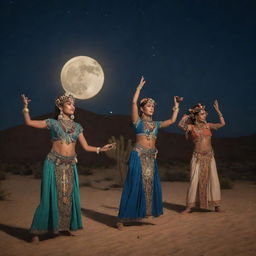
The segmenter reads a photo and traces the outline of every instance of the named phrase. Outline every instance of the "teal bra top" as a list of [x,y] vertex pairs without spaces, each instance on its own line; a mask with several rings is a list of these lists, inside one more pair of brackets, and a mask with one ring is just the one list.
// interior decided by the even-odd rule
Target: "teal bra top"
[[134,123],[134,124],[136,135],[144,135],[148,138],[157,138],[158,131],[161,125],[161,121],[148,121],[146,122],[144,121],[140,118],[139,117],[136,123]]
[[83,130],[82,126],[78,123],[74,122],[74,128],[72,129],[68,132],[65,131],[65,128],[63,128],[60,122],[61,121],[59,121],[55,119],[46,119],[47,128],[50,130],[51,137],[53,141],[61,140],[62,141],[67,143],[67,144],[71,143],[75,143],[78,137],[78,136]]

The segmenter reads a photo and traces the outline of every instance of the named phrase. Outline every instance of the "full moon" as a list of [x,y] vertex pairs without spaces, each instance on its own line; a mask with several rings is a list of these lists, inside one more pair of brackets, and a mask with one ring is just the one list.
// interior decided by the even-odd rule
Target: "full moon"
[[88,99],[93,97],[98,94],[101,89],[103,85],[104,79],[104,74],[102,69],[99,63],[95,60],[87,56],[78,56],[73,58],[66,62],[62,69],[61,74],[61,81],[63,89],[68,93],[72,94],[75,98],[80,99]]

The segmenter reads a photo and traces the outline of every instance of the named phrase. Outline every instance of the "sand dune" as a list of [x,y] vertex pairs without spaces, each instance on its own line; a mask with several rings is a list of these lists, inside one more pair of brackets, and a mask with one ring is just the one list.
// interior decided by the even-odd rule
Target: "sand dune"
[[163,182],[164,215],[159,218],[149,218],[140,223],[125,227],[121,232],[115,228],[116,217],[121,193],[121,189],[104,190],[99,188],[81,187],[81,205],[84,225],[84,229],[78,232],[78,236],[72,237],[61,236],[55,237],[43,237],[41,242],[37,245],[29,243],[30,237],[27,230],[30,226],[34,211],[38,203],[40,190],[40,181],[30,176],[18,176],[10,175],[7,180],[3,181],[3,185],[11,194],[10,199],[6,201],[0,201],[0,255],[10,256],[23,255],[53,255],[57,256],[80,255],[99,255],[105,256],[126,255],[145,256],[158,255],[163,256],[172,255],[211,256],[238,255],[245,256],[256,255],[256,246],[255,242],[256,232],[256,185],[249,182],[236,182],[233,190],[222,190],[224,213],[204,212],[196,212],[186,215],[181,215],[180,211],[184,209],[185,195],[188,184],[179,182]]

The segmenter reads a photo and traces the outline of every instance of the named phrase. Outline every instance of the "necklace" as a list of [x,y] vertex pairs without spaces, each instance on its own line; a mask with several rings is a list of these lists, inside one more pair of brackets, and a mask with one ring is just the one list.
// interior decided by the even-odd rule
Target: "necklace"
[[74,132],[75,129],[73,128],[75,128],[74,121],[70,119],[59,119],[61,125],[63,129],[66,133],[70,133]]
[[155,135],[153,133],[154,130],[156,126],[155,127],[155,122],[151,120],[150,121],[146,120],[143,120],[142,118],[143,123],[143,127],[145,136],[146,136],[147,140],[149,140],[155,137]]
[[208,128],[207,125],[207,123],[205,122],[196,122],[195,125],[197,129],[198,130],[202,130],[206,128]]

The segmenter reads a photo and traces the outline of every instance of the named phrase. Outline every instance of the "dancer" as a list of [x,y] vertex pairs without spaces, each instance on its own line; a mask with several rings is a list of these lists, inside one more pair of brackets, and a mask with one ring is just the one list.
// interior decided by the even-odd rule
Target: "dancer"
[[184,115],[178,125],[181,128],[186,132],[186,137],[190,136],[194,144],[194,149],[191,162],[190,179],[190,184],[188,190],[186,208],[182,213],[189,213],[192,211],[192,207],[199,207],[203,209],[214,207],[216,212],[220,212],[220,202],[221,198],[220,187],[217,171],[214,155],[211,143],[211,135],[212,137],[211,129],[219,129],[225,125],[225,121],[221,112],[220,111],[218,102],[216,99],[213,105],[219,117],[219,123],[207,123],[206,119],[207,113],[205,110],[205,106],[199,103],[189,110],[189,115]]
[[25,123],[26,125],[37,128],[49,128],[52,140],[52,148],[44,161],[43,174],[41,186],[41,197],[39,206],[36,210],[30,230],[33,235],[32,242],[39,242],[38,234],[49,232],[57,233],[64,230],[67,235],[75,235],[71,232],[83,228],[82,223],[80,207],[79,185],[77,169],[76,165],[77,161],[75,150],[77,138],[85,150],[98,153],[102,151],[112,150],[113,144],[108,144],[102,147],[93,147],[88,144],[83,134],[83,130],[82,126],[74,121],[74,114],[75,110],[74,99],[72,95],[64,95],[57,98],[55,102],[56,115],[56,119],[36,120],[31,120],[28,107],[30,100],[23,93],[22,98],[24,106],[23,111]]
[[161,185],[160,182],[156,160],[157,152],[158,152],[155,146],[157,135],[159,128],[167,127],[175,122],[179,111],[179,100],[183,100],[178,97],[174,97],[174,104],[172,116],[168,120],[160,122],[151,120],[155,109],[156,102],[151,98],[144,98],[140,101],[139,110],[137,104],[141,89],[143,88],[145,81],[143,77],[142,77],[133,97],[132,104],[132,111],[131,118],[135,128],[136,134],[136,144],[130,155],[128,170],[121,199],[118,217],[117,228],[122,229],[125,220],[140,219],[148,216],[152,216],[156,217],[163,214]]

